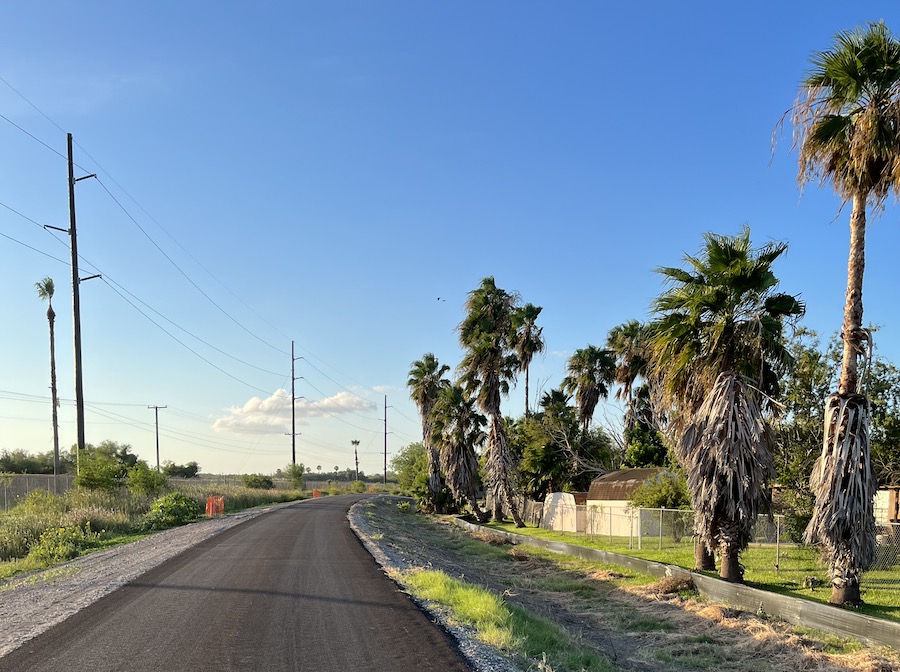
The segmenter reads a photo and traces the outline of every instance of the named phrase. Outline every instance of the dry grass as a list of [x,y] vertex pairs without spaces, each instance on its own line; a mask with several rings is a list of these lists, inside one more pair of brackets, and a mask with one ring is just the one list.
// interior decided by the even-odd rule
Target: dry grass
[[[469,536],[442,518],[399,514],[394,506],[376,506],[374,521],[384,543],[400,547],[414,562],[482,586],[518,606],[552,620],[613,661],[615,668],[640,672],[687,672],[695,670],[727,670],[735,672],[782,672],[793,670],[816,672],[883,672],[900,669],[900,657],[890,652],[865,649],[858,644],[700,600],[688,582],[672,577],[656,580],[617,566],[603,566],[573,557],[554,555],[534,548],[506,547],[509,543],[488,531]],[[566,672],[554,665],[553,672]]]

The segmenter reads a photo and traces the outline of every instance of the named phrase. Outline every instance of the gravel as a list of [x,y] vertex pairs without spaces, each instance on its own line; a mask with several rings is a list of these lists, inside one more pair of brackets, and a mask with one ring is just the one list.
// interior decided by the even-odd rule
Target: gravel
[[[139,576],[197,544],[235,526],[271,510],[278,506],[255,509],[211,519],[206,519],[181,527],[160,532],[135,542],[90,554],[50,569],[21,575],[0,586],[0,658],[53,626]],[[477,672],[519,672],[510,662],[472,637],[472,631],[453,624],[446,614],[426,604],[418,604],[457,640],[460,650]],[[368,550],[389,576],[394,577],[411,568],[410,560],[405,558],[374,534],[358,503],[349,511],[348,518],[352,528]]]

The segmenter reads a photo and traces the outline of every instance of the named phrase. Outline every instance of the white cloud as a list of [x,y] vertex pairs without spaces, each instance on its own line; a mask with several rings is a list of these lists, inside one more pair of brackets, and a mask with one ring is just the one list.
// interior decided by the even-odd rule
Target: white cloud
[[[241,406],[229,408],[227,414],[216,419],[212,427],[214,431],[228,433],[271,434],[282,434],[289,431],[291,419],[290,392],[280,388],[265,400],[254,396]],[[330,397],[317,400],[300,398],[295,401],[295,415],[300,424],[309,424],[301,420],[305,418],[337,416],[343,414],[374,410],[376,405],[349,392],[342,391]]]

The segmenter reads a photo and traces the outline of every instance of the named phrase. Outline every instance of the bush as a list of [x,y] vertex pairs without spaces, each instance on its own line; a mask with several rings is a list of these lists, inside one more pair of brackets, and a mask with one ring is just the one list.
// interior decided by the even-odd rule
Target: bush
[[76,486],[90,490],[114,491],[119,488],[128,469],[122,463],[105,455],[82,455],[80,462],[79,473],[75,480]]
[[245,487],[252,488],[269,490],[274,488],[274,484],[272,478],[268,476],[260,474],[247,474],[243,476],[243,482]]
[[160,495],[166,488],[166,478],[165,474],[150,469],[146,462],[140,460],[135,466],[128,470],[127,483],[129,490],[136,494],[143,495]]
[[29,558],[44,566],[72,559],[78,556],[81,552],[98,544],[100,534],[91,530],[90,523],[85,526],[52,527],[45,530],[37,541],[31,548],[28,554]]
[[181,493],[173,492],[158,499],[152,504],[150,510],[144,517],[144,527],[148,530],[161,530],[186,524],[197,519],[203,511],[201,504],[195,500]]
[[350,486],[350,492],[357,494],[365,493],[367,490],[366,484],[362,481],[357,480],[352,482]]

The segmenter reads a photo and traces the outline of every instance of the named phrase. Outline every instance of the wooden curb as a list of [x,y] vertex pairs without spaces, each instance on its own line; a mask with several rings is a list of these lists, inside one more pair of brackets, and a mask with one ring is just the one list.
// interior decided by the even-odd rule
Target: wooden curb
[[691,579],[701,595],[712,601],[722,603],[749,612],[781,619],[789,623],[827,632],[838,636],[856,639],[871,647],[888,647],[900,652],[900,623],[871,617],[826,604],[727,582],[720,579],[689,571],[683,568],[606,551],[532,537],[483,527],[458,518],[452,518],[455,524],[470,531],[485,531],[501,536],[518,545],[535,546],[552,552],[621,566],[657,577],[680,576]]

